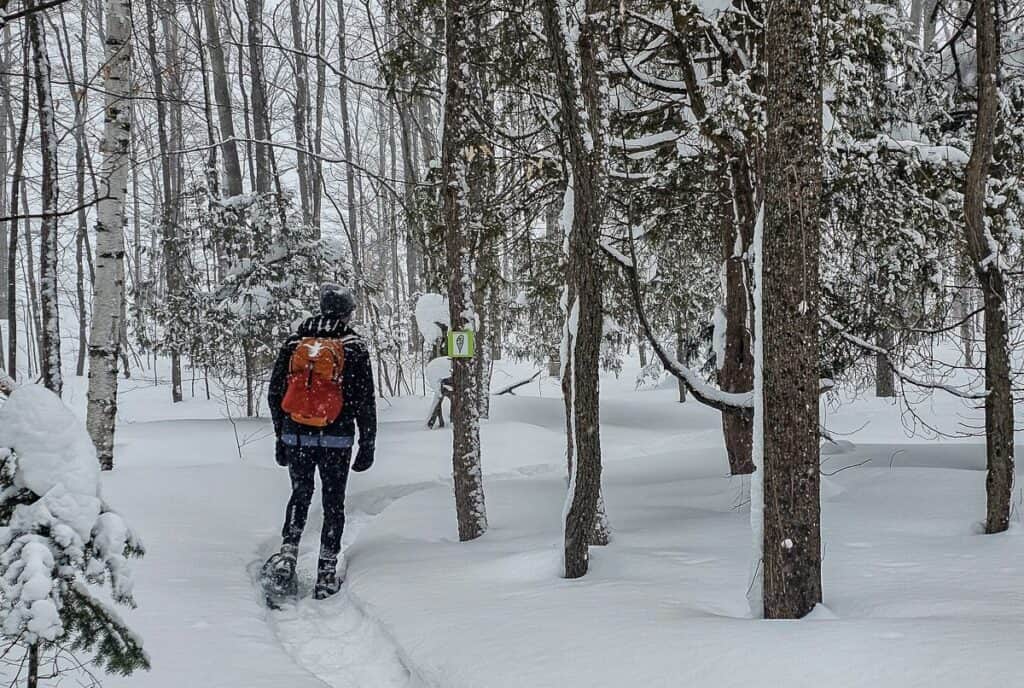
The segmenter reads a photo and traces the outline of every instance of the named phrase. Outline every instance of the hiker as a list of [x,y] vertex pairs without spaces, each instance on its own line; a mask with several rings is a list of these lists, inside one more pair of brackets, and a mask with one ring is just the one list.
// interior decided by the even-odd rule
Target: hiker
[[371,468],[374,458],[376,427],[375,393],[369,351],[363,339],[348,326],[357,305],[353,290],[326,283],[320,291],[320,314],[305,320],[281,348],[270,381],[268,398],[277,439],[276,450],[277,464],[288,467],[293,491],[286,512],[281,550],[269,559],[263,570],[268,597],[294,595],[297,589],[295,572],[299,545],[313,495],[315,471],[320,473],[324,517],[314,597],[321,600],[338,592],[343,581],[337,569],[344,522],[345,489],[358,426],[358,446],[351,468],[358,473]]

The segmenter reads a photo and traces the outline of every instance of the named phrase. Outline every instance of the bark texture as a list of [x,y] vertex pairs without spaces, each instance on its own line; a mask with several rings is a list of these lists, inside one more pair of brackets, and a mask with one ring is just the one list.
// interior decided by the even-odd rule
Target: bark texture
[[103,156],[100,178],[100,199],[96,229],[96,269],[93,300],[93,316],[89,341],[89,382],[87,416],[87,427],[96,448],[101,468],[109,471],[113,466],[113,446],[117,406],[118,368],[125,298],[124,241],[123,237],[124,209],[130,165],[131,119],[131,77],[130,66],[132,26],[130,0],[108,0],[106,10],[107,15],[106,68],[104,72],[105,110],[104,138],[101,144]]
[[214,97],[217,105],[217,113],[224,157],[225,182],[227,197],[240,196],[243,191],[241,166],[237,146],[232,111],[231,90],[228,83],[226,61],[220,35],[219,20],[215,0],[205,0],[203,4],[203,12],[207,38],[207,48],[211,65]]
[[[470,192],[473,182],[469,177],[473,159],[484,154],[480,147],[479,126],[471,110],[474,89],[469,57],[474,38],[473,15],[481,10],[478,4],[455,0],[445,0],[447,69],[442,154],[443,194],[443,214],[448,262],[450,318],[453,330],[475,330],[477,321],[474,303],[472,249],[480,221],[477,208],[471,201]],[[461,542],[479,538],[488,529],[482,480],[479,429],[479,382],[473,359],[452,359],[453,390],[451,416],[453,435],[453,472],[459,535]]]
[[762,546],[764,617],[769,618],[801,618],[822,601],[819,478],[819,368],[818,335],[822,101],[817,48],[817,7],[805,0],[777,0],[768,8],[767,49],[769,99],[767,109],[766,209],[763,240],[762,292],[763,354],[763,468],[764,529]]
[[[63,387],[61,355],[57,272],[58,268],[58,173],[57,138],[53,108],[50,61],[48,54],[42,12],[32,12],[26,19],[31,44],[39,122],[42,165],[41,196],[43,217],[40,234],[40,310],[41,318],[40,341],[40,371],[43,385],[60,395]],[[37,3],[29,2],[30,9]]]
[[[744,218],[744,225],[737,222],[737,206],[733,199],[734,190],[728,166],[724,166],[720,177],[719,210],[724,283],[725,347],[722,367],[717,375],[722,390],[728,392],[746,392],[752,390],[754,369],[753,342],[749,325],[749,263],[745,248],[752,242],[753,219]],[[746,475],[755,471],[752,456],[752,418],[746,415],[722,413],[723,431],[731,475]]]
[[607,183],[607,154],[604,128],[607,92],[606,58],[610,4],[605,0],[586,0],[581,16],[575,6],[556,1],[542,4],[553,74],[558,84],[561,129],[571,173],[564,203],[571,203],[572,225],[568,237],[568,261],[565,295],[566,319],[562,349],[562,385],[566,403],[570,465],[570,486],[564,518],[564,577],[577,579],[588,572],[590,543],[602,533],[607,537],[606,527],[597,528],[601,486],[601,451],[599,417],[599,358],[603,324],[602,301],[602,271],[599,241],[606,205]]
[[987,502],[986,533],[1004,532],[1009,526],[1014,470],[1014,419],[1006,287],[1000,246],[985,222],[986,195],[994,151],[995,136],[999,125],[999,92],[1000,50],[996,0],[976,0],[975,11],[978,59],[977,121],[973,147],[966,174],[964,194],[965,226],[969,253],[983,295],[986,387],[988,391],[985,402],[987,461],[988,471],[986,481]]
[[24,182],[24,156],[29,118],[30,89],[29,60],[29,47],[26,41],[23,50],[23,71],[21,98],[20,126],[18,127],[13,155],[14,166],[10,188],[10,213],[12,217],[8,235],[9,239],[6,256],[0,258],[7,261],[7,281],[3,288],[7,290],[8,347],[7,354],[7,370],[12,378],[17,378],[18,329],[17,306],[17,285],[16,274],[19,238],[19,224],[18,217],[19,200]]
[[[180,156],[174,156],[174,162],[167,156],[161,156],[160,165],[162,198],[160,219],[165,278],[167,289],[166,299],[175,301],[181,292],[181,275],[179,250],[176,232],[177,197],[173,164],[180,161]],[[170,150],[174,127],[169,125],[164,76],[171,73],[159,65],[156,35],[157,14],[154,5],[156,0],[146,0],[146,11],[148,50],[154,90],[156,100],[158,141],[161,150]],[[177,403],[183,400],[180,353],[174,345],[170,346],[172,402]]]

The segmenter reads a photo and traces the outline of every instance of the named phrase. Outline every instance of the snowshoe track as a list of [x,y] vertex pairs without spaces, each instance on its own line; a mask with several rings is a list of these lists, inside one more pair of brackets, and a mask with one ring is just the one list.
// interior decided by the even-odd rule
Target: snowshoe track
[[[393,641],[377,622],[365,614],[343,585],[340,593],[320,602],[312,598],[316,572],[319,534],[323,515],[315,504],[311,510],[297,566],[298,594],[294,601],[286,601],[277,609],[267,608],[267,620],[282,646],[297,664],[333,688],[422,688],[423,684],[404,664]],[[350,498],[339,572],[344,576],[346,569],[344,551],[356,538],[365,525],[396,500],[437,483],[426,483],[355,495]],[[260,580],[260,570],[264,561],[276,548],[276,540],[266,542],[259,552],[260,556],[248,566],[258,601],[266,606]]]

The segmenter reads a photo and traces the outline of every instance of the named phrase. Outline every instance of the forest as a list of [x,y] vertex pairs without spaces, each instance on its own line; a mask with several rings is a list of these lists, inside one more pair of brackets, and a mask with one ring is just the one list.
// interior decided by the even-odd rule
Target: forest
[[[74,675],[81,684],[175,686],[198,680],[228,686],[724,686],[764,682],[814,686],[1005,686],[1021,667],[1012,621],[1024,613],[1021,473],[1014,460],[1024,354],[1024,0],[0,0],[0,681],[35,688]],[[328,294],[343,294],[344,349],[333,380],[346,430],[333,446],[344,457],[339,500],[318,464],[323,499],[289,542],[302,441],[282,430],[278,370],[295,374],[295,344],[330,317]],[[284,608],[258,591],[275,556],[291,557],[292,588]],[[326,544],[333,517],[341,547],[326,560],[342,594],[321,600]],[[350,387],[353,340],[367,356],[368,400]],[[678,655],[699,643],[707,664]],[[280,555],[279,508],[289,504]]]

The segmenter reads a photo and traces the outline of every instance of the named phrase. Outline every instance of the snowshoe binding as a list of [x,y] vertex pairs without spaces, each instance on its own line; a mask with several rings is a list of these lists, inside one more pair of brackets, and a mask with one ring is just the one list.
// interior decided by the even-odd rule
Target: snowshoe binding
[[261,571],[260,580],[266,600],[267,606],[272,609],[281,609],[282,605],[297,598],[298,589],[296,573],[297,549],[286,546],[280,551],[271,556],[263,566]]
[[317,600],[324,600],[338,593],[343,583],[343,578],[337,574],[337,559],[321,559],[318,566],[318,573],[314,591],[314,598]]

